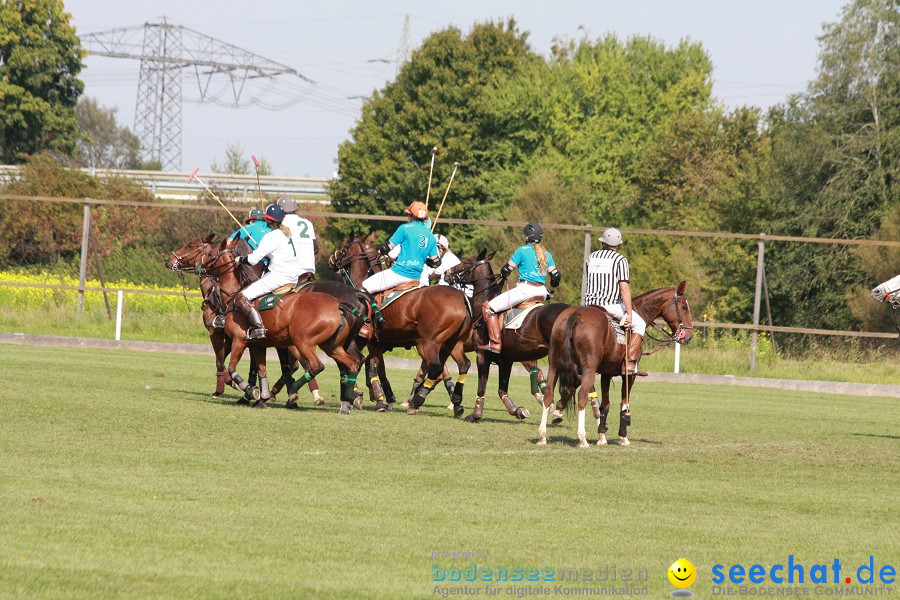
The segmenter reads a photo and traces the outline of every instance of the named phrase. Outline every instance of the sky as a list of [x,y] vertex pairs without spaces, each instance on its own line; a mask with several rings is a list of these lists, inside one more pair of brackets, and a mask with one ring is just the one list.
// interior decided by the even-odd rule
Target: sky
[[[349,138],[365,98],[394,78],[403,46],[404,23],[408,21],[408,49],[415,50],[428,35],[452,25],[467,33],[474,23],[514,17],[521,31],[527,31],[532,49],[546,57],[555,38],[595,39],[612,32],[622,39],[635,35],[649,35],[671,46],[686,38],[702,44],[714,64],[714,94],[726,108],[750,105],[766,108],[784,101],[791,94],[803,91],[816,74],[818,45],[823,23],[838,21],[845,0],[460,0],[439,2],[398,0],[317,2],[282,0],[237,1],[233,0],[156,0],[152,2],[93,0],[64,0],[79,35],[168,20],[293,68],[315,84],[291,76],[273,84],[254,83],[242,92],[243,107],[228,108],[228,85],[215,82],[210,88],[220,104],[200,101],[196,79],[184,78],[182,170],[208,170],[212,161],[223,162],[227,144],[240,144],[246,153],[265,157],[276,175],[331,177],[336,169],[338,144]],[[139,74],[138,60],[88,56],[81,74],[86,93],[107,107],[116,107],[119,123],[133,127]]]

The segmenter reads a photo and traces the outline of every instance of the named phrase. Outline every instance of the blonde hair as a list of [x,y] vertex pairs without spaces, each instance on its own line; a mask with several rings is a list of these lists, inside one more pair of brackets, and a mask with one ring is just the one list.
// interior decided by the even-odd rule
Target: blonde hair
[[546,252],[539,242],[530,242],[533,246],[535,251],[539,266],[540,272],[542,275],[547,273],[547,259]]

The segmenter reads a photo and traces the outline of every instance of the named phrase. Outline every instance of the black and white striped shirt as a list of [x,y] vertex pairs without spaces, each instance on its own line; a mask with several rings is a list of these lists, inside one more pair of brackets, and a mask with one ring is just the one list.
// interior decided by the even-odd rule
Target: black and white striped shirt
[[620,281],[629,281],[629,268],[627,259],[616,251],[611,249],[602,249],[591,254],[585,265],[587,276],[587,282],[584,305],[602,305],[615,304],[623,302],[619,285]]

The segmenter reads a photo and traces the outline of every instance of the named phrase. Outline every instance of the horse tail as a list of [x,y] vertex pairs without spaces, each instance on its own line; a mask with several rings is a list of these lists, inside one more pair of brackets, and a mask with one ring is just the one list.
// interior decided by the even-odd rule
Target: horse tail
[[560,401],[564,409],[570,410],[577,404],[570,404],[578,384],[578,380],[575,345],[574,340],[574,330],[578,316],[576,312],[567,319],[561,344],[556,358],[557,364],[557,373],[560,389]]
[[339,309],[341,313],[343,323],[341,329],[343,329],[343,325],[349,325],[350,329],[345,345],[353,341],[364,323],[365,313],[361,314],[358,307],[346,302],[339,302]]

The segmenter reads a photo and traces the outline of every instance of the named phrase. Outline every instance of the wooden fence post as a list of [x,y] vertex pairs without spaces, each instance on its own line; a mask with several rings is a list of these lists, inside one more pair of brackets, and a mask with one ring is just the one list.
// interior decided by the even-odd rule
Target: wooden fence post
[[82,238],[80,262],[79,283],[77,310],[77,317],[81,317],[83,313],[87,259],[89,242],[90,222],[90,204],[85,203],[84,208]]
[[757,354],[758,334],[758,330],[760,315],[763,274],[764,270],[764,239],[765,235],[763,232],[758,242],[758,255],[755,294],[754,301],[753,326],[751,344],[751,352],[749,369],[751,373],[755,371]]

